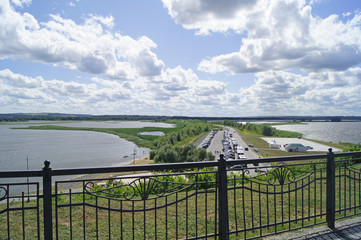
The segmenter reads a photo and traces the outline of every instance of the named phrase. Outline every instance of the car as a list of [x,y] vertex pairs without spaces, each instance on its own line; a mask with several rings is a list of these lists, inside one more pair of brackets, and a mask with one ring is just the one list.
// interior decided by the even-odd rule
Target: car
[[246,148],[243,149],[246,151],[250,150],[246,147]]
[[243,155],[244,153],[245,152],[241,149],[237,149],[236,153],[237,151],[237,154]]
[[247,146],[252,147],[253,147],[253,144],[250,144]]
[[230,167],[229,169],[232,170],[241,170],[247,168],[247,164],[238,164],[240,165],[235,165]]
[[238,158],[241,159],[246,159],[248,158],[244,155],[238,155]]
[[257,172],[266,173],[267,171],[267,169],[263,168],[256,168],[255,171]]

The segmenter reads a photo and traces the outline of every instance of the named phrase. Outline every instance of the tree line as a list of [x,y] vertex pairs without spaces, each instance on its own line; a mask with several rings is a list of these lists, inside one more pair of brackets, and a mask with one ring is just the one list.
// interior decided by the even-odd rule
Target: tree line
[[168,134],[161,137],[154,141],[155,148],[150,152],[150,159],[152,159],[157,163],[165,163],[188,162],[211,161],[215,159],[214,155],[201,148],[198,148],[191,143],[184,143],[186,140],[199,135],[207,133],[213,129],[213,123],[197,120],[176,120],[169,123],[177,123],[177,131]]
[[247,130],[247,131],[261,135],[268,136],[273,136],[277,135],[278,131],[273,127],[268,124],[255,124],[249,123],[243,124],[235,121],[229,120],[225,120],[221,122],[216,122],[219,124],[236,128],[240,130],[241,131]]

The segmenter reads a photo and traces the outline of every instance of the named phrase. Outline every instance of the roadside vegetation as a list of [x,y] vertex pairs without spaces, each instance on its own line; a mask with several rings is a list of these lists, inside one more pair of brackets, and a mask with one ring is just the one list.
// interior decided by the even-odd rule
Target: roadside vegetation
[[[225,120],[221,122],[216,122],[219,124],[236,128],[237,129],[243,133],[243,132],[247,135],[261,136],[265,136],[286,137],[295,137],[302,136],[302,134],[300,133],[287,131],[279,130],[273,127],[272,128],[273,122],[272,124],[268,123],[257,124],[249,123],[244,124],[233,121],[227,120]],[[296,124],[295,122],[292,123]]]
[[208,152],[204,149],[196,147],[191,143],[206,133],[210,131],[214,128],[213,124],[209,122],[196,120],[189,120],[187,121],[183,121],[178,125],[182,125],[179,131],[168,134],[161,137],[154,141],[155,148],[150,152],[150,159],[154,159],[155,163],[166,163],[187,162],[212,161],[216,158],[213,154]]

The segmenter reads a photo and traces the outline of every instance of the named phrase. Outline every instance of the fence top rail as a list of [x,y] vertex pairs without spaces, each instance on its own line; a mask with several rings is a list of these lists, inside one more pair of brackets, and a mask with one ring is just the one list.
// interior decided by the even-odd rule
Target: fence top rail
[[0,178],[5,178],[28,177],[39,177],[43,176],[43,171],[41,170],[26,170],[22,171],[4,171],[0,172]]
[[[202,168],[209,167],[215,167],[219,166],[219,161],[211,161],[209,162],[201,162],[173,163],[161,164],[139,165],[130,165],[115,167],[74,168],[68,169],[51,169],[51,176],[72,175],[102,173],[120,172],[145,171],[163,170],[182,169]],[[316,155],[288,156],[284,157],[263,158],[242,160],[234,160],[226,161],[227,166],[237,165],[243,163],[243,164],[264,163],[285,162],[294,161],[303,161],[315,159],[326,159],[330,154],[318,154]],[[43,170],[26,170],[22,171],[4,171],[0,172],[0,178],[25,177],[39,177],[43,176]],[[334,156],[336,157],[357,156],[361,156],[361,151],[356,152],[335,153]]]
[[152,171],[156,170],[160,171],[164,170],[181,169],[202,168],[209,167],[216,167],[219,163],[216,161],[212,161],[208,162],[176,163],[160,164],[138,165],[131,165],[115,167],[86,168],[68,169],[60,169],[52,170],[52,176],[69,175],[85,174],[100,173],[123,172],[146,171]]

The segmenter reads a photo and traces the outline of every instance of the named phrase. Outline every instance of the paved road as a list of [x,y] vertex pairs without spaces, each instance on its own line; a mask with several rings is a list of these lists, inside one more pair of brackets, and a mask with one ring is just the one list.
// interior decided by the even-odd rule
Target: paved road
[[306,228],[299,230],[293,231],[286,233],[264,238],[266,240],[291,240],[289,239],[296,240],[357,240],[361,239],[361,217],[352,218],[340,221],[336,221],[336,229],[330,229],[325,225],[317,226],[312,228]]
[[[230,127],[227,127],[224,129],[228,129],[228,134],[232,134],[232,138],[233,138],[237,141],[238,145],[242,147],[244,149],[248,148],[249,150],[248,151],[244,151],[244,155],[249,159],[256,159],[260,157],[253,149],[253,148],[249,147],[245,141],[242,138],[238,132],[238,131]],[[223,129],[222,131],[218,131],[213,138],[210,145],[206,150],[210,152],[216,156],[216,159],[219,159],[219,155],[225,153],[222,151],[223,147],[222,140],[225,132]],[[249,175],[253,176],[258,174],[252,168],[256,167],[252,164],[247,164],[247,167],[252,169],[249,169],[250,173]],[[201,147],[202,143],[208,138],[210,133],[204,138],[204,140],[198,144],[198,147]],[[267,166],[267,164],[260,164],[260,166]],[[236,160],[239,160],[237,159],[238,157],[236,153],[236,155]]]

